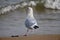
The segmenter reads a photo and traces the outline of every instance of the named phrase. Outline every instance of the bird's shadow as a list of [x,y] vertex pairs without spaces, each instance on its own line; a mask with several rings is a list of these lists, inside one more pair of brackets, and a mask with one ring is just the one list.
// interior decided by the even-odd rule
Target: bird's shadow
[[10,37],[19,37],[19,35],[13,35]]

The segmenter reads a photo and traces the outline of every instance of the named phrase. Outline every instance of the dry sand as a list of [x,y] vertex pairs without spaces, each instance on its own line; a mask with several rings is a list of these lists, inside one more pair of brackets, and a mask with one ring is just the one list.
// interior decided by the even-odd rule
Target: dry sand
[[0,37],[0,40],[60,40],[60,33],[59,35],[55,34],[53,35],[32,35],[26,36],[14,37]]

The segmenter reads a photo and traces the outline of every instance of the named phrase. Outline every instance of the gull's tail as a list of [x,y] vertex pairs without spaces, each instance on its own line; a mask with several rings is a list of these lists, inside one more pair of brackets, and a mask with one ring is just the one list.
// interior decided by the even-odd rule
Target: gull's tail
[[39,27],[35,25],[33,28],[35,29],[39,28]]

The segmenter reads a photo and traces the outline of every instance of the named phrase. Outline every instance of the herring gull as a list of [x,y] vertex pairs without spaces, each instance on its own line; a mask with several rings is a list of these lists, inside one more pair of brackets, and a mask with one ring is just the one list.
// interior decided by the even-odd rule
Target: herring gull
[[25,26],[27,27],[27,31],[25,35],[26,36],[27,36],[29,31],[33,31],[35,29],[39,28],[36,20],[33,15],[33,11],[32,7],[27,7],[27,17],[25,21]]

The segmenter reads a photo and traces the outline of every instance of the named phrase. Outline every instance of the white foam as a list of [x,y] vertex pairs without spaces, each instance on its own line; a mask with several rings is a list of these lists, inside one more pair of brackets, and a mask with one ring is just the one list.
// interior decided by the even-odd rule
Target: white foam
[[8,7],[2,8],[1,12],[2,14],[10,11],[12,8],[11,6],[6,6]]
[[12,9],[12,11],[20,7],[19,3],[18,5],[13,6],[15,5],[10,6],[12,5],[10,5],[1,9],[1,14],[3,14],[7,12],[10,12]]
[[27,2],[23,2],[19,5],[22,5],[20,7],[22,8],[28,5],[28,3]]
[[12,10],[14,10],[20,7],[20,4],[16,4],[18,5],[12,6]]
[[60,9],[60,0],[54,0],[56,1],[52,0],[46,0],[45,4],[43,5],[47,8],[58,9]]
[[29,6],[36,6],[36,2],[34,1],[30,1],[29,4]]

